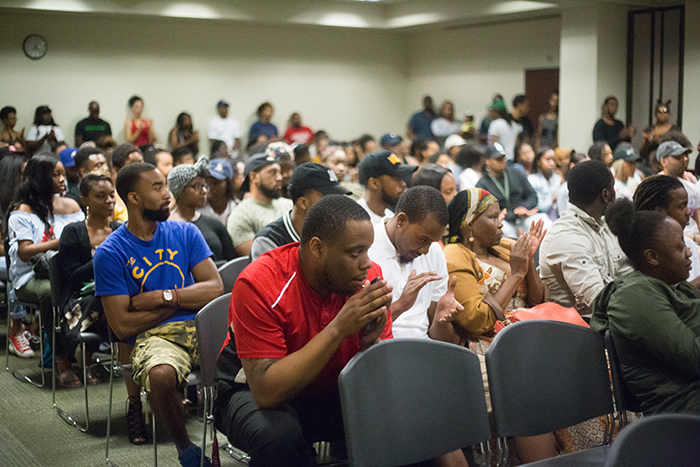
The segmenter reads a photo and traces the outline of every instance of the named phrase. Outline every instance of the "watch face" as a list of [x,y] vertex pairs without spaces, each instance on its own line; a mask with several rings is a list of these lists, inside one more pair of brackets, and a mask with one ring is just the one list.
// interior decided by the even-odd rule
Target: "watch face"
[[169,302],[173,299],[173,295],[171,291],[170,290],[166,290],[164,291],[163,292],[163,296],[166,301]]
[[47,50],[47,44],[45,39],[41,36],[37,34],[33,34],[28,36],[24,41],[23,45],[23,49],[26,56],[32,59],[37,60],[41,58],[46,54]]

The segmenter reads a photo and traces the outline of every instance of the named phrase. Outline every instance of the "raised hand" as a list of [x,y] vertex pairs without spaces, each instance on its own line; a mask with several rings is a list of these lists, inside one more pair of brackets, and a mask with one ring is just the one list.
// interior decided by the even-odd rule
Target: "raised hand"
[[511,275],[519,275],[524,278],[528,270],[529,262],[530,234],[528,233],[521,234],[515,243],[511,248],[510,260],[511,270]]
[[436,272],[425,272],[418,275],[415,269],[410,272],[410,273],[401,295],[396,301],[393,306],[399,311],[402,312],[411,308],[414,304],[421,289],[430,282],[442,279]]
[[[529,240],[530,249],[529,254],[529,259],[533,258],[543,239],[547,232],[547,230],[544,230],[544,221],[541,219],[535,222],[532,222],[529,234],[530,239]],[[519,237],[524,235],[521,228],[519,231]]]
[[447,292],[439,299],[436,310],[434,319],[438,320],[440,322],[444,323],[453,321],[459,312],[465,308],[455,299],[454,293],[457,282],[457,276],[452,276],[449,281]]

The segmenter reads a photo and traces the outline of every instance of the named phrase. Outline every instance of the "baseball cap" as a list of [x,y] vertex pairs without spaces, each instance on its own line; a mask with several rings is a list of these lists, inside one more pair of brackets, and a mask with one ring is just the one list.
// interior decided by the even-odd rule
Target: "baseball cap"
[[505,111],[506,109],[506,105],[504,101],[500,99],[494,99],[491,104],[490,103],[489,109],[499,111]]
[[496,142],[486,148],[485,155],[486,159],[494,159],[502,157],[507,156],[504,147],[498,142]]
[[455,134],[448,136],[445,141],[444,146],[445,151],[448,151],[453,147],[466,145],[466,141],[459,135]]
[[228,160],[222,159],[212,159],[210,162],[210,175],[218,180],[223,180],[233,177],[233,169],[231,165]]
[[383,146],[393,146],[402,142],[402,137],[394,133],[387,133],[382,136],[380,140],[380,145]]
[[311,189],[318,191],[325,196],[332,194],[351,195],[350,191],[341,186],[334,172],[329,168],[314,162],[307,162],[297,167],[292,176],[288,185],[288,191],[293,200],[303,195],[306,190]]
[[622,159],[627,162],[633,162],[637,161],[641,158],[634,148],[631,144],[626,142],[623,142],[618,144],[614,152],[613,157],[614,161]]
[[399,158],[394,154],[387,150],[380,150],[368,154],[360,163],[358,168],[359,182],[364,186],[366,186],[370,178],[374,178],[386,175],[393,177],[405,177],[417,170],[418,166],[402,164]]
[[76,153],[77,155],[78,148],[74,147],[69,147],[62,150],[59,154],[60,160],[65,167],[72,167],[76,165],[74,160]]
[[251,156],[246,163],[244,169],[244,181],[241,187],[241,191],[245,192],[249,190],[250,181],[249,176],[252,172],[257,172],[268,166],[279,162],[278,161],[273,154],[258,153]]
[[217,104],[217,108],[224,106],[229,106],[229,103],[226,101],[222,99],[223,100],[219,100]]
[[264,152],[267,155],[273,155],[277,162],[282,161],[295,161],[294,151],[290,145],[284,142],[280,141],[271,143],[267,146]]
[[656,154],[657,161],[669,156],[677,156],[691,151],[692,150],[683,146],[679,143],[675,141],[667,141],[662,143],[661,143],[657,149]]

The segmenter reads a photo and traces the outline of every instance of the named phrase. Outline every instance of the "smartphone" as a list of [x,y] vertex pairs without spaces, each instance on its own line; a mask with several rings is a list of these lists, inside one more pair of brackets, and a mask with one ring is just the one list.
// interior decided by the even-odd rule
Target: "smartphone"
[[[371,322],[367,323],[364,329],[362,334],[363,336],[372,332],[375,328],[377,324],[376,320]],[[370,285],[374,284],[381,280],[381,276],[376,276],[370,283]]]

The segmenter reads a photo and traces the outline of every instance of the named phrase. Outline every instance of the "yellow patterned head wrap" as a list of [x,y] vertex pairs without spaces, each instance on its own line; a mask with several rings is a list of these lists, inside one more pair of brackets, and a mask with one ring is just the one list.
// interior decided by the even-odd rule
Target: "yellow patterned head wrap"
[[495,196],[491,195],[488,191],[477,188],[469,188],[458,193],[453,199],[448,206],[449,218],[449,226],[448,243],[459,243],[461,240],[460,231],[467,225],[471,223],[487,210],[489,206],[498,202]]

